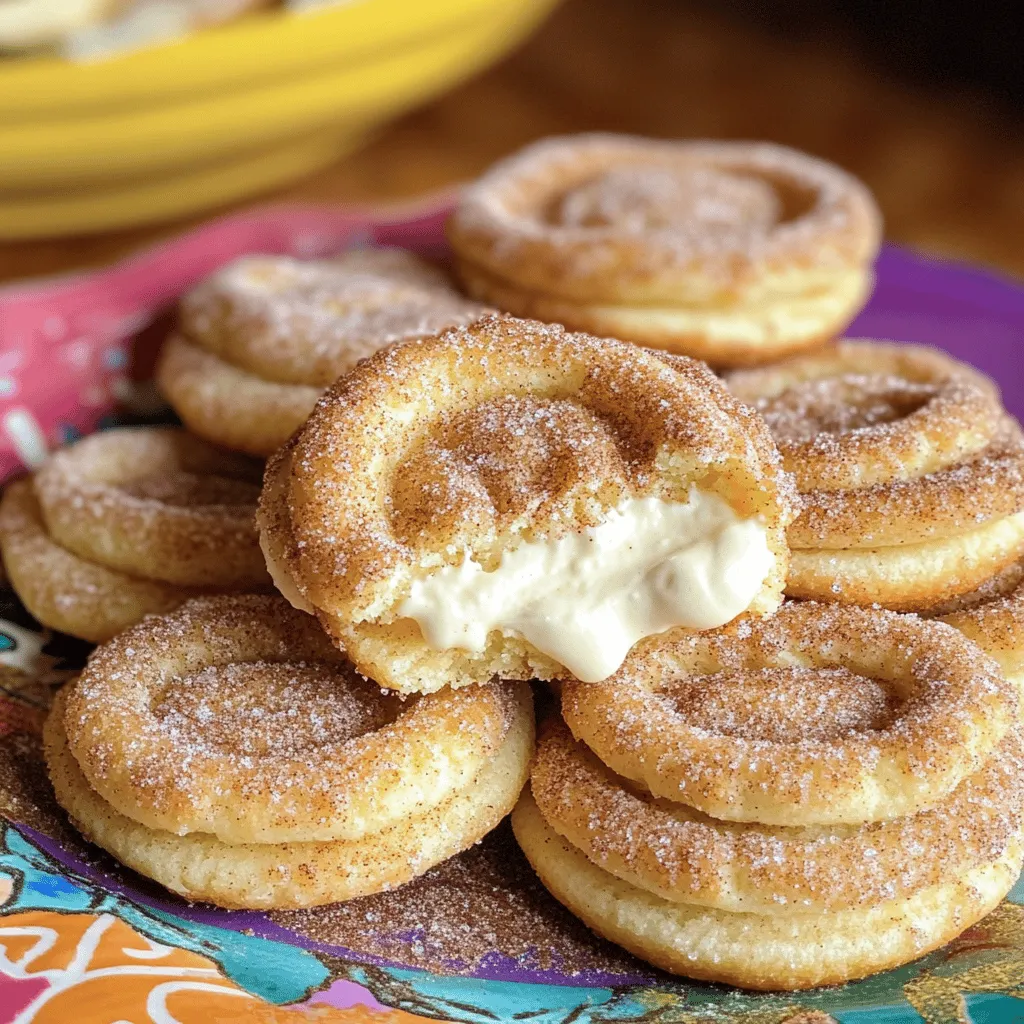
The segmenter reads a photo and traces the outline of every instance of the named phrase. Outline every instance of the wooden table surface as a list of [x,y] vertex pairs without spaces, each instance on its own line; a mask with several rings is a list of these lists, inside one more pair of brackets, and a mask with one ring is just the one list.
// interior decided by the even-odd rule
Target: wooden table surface
[[[286,200],[338,202],[400,199],[474,176],[499,156],[545,134],[598,129],[664,136],[767,138],[795,146],[836,161],[863,178],[874,190],[885,213],[889,238],[932,252],[980,261],[1024,277],[1024,137],[1016,120],[976,95],[906,83],[878,70],[851,42],[819,32],[780,36],[688,0],[568,0],[530,42],[501,65],[382,131],[365,150],[271,197]],[[100,236],[0,245],[0,281],[100,264],[187,225],[182,223]]]

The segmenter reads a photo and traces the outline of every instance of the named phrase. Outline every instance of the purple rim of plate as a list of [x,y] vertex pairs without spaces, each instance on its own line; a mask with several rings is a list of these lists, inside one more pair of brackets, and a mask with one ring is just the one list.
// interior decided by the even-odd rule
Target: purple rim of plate
[[846,332],[848,337],[898,340],[935,345],[984,371],[1000,383],[1007,408],[1019,419],[1024,419],[1024,286],[988,270],[925,257],[894,246],[885,247],[877,264],[877,286],[869,303]]
[[[248,934],[298,947],[313,953],[323,953],[358,964],[383,966],[417,971],[423,969],[402,964],[400,958],[368,954],[342,946],[313,940],[272,920],[261,911],[225,910],[203,903],[187,903],[169,894],[165,897],[156,894],[158,887],[152,882],[141,889],[80,858],[49,836],[23,824],[18,824],[16,829],[70,872],[138,905],[202,925]],[[597,970],[590,970],[567,974],[554,966],[547,968],[534,967],[494,950],[474,966],[461,961],[452,961],[447,966],[450,971],[481,980],[576,987],[606,987],[651,984],[653,977],[650,973],[613,973]]]

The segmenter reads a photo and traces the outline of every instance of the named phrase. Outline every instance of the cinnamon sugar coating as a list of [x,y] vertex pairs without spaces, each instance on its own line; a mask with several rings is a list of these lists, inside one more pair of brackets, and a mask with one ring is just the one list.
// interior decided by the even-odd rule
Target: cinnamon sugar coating
[[[187,899],[208,901],[227,908],[280,909],[312,907],[382,892],[412,880],[448,858],[472,846],[495,827],[511,809],[525,781],[533,745],[532,701],[527,686],[507,690],[508,727],[495,753],[470,780],[434,806],[416,807],[383,829],[351,840],[225,843],[209,832],[193,832],[183,835],[149,827],[117,811],[92,788],[67,743],[65,705],[68,687],[58,694],[44,728],[44,753],[57,800],[66,809],[77,829],[127,865]],[[207,718],[200,723],[197,732],[211,743],[216,734]],[[342,732],[367,725],[348,713]]]
[[744,621],[696,636],[667,638],[632,657],[601,687],[562,683],[562,721],[550,720],[543,727],[527,790],[512,815],[515,836],[545,888],[593,930],[656,966],[687,977],[765,990],[806,988],[844,982],[901,965],[949,941],[993,909],[1014,884],[1024,859],[1024,738],[1020,726],[1018,691],[978,647],[945,624],[874,609],[794,602],[768,620]]
[[120,428],[96,434],[52,455],[33,477],[7,486],[0,507],[0,544],[12,584],[24,604],[42,624],[92,642],[104,642],[149,614],[169,612],[191,597],[204,592],[255,592],[269,590],[271,584],[259,546],[254,519],[260,467],[250,460],[214,447],[178,428]]
[[988,446],[952,465],[909,480],[891,480],[856,489],[836,490],[812,490],[802,494],[802,513],[789,529],[789,541],[794,548],[847,549],[904,545],[957,536],[972,531],[980,525],[1012,517],[1024,508],[1024,437],[1015,421],[1007,420]]
[[252,461],[215,447],[176,428],[151,427],[110,430],[86,438],[53,454],[36,473],[34,484],[47,529],[56,542],[79,557],[131,575],[185,586],[230,589],[266,588],[269,582],[255,532],[254,517],[259,490],[260,466]]
[[156,372],[158,388],[185,425],[194,433],[232,450],[256,456],[266,456],[279,448],[306,419],[323,390],[319,387],[278,383],[266,380],[232,365],[178,334],[173,334],[164,343]]
[[980,586],[995,573],[1019,558],[1024,550],[1024,513],[1019,512],[1014,515],[992,520],[965,532],[932,540],[870,548],[826,549],[792,549],[787,594],[799,599],[830,600],[862,605],[875,605],[904,611],[925,612],[936,603],[949,601]]
[[485,569],[496,567],[504,552],[525,541],[554,539],[596,524],[624,498],[652,496],[686,502],[692,484],[719,496],[741,517],[761,517],[776,564],[752,610],[760,615],[775,608],[787,564],[783,533],[793,514],[792,490],[763,423],[735,401],[706,369],[688,359],[666,360],[627,344],[508,317],[488,317],[464,328],[382,351],[350,372],[325,394],[303,429],[268,464],[258,520],[265,545],[334,639],[345,648],[361,671],[388,688],[425,691],[492,678],[553,678],[562,668],[525,641],[494,631],[483,654],[429,649],[417,624],[396,613],[417,574],[460,562],[468,550]]
[[976,590],[926,610],[925,614],[935,617],[959,630],[978,644],[999,663],[1008,679],[1016,683],[1024,695],[1024,558],[983,582]]
[[64,719],[68,746],[92,789],[120,813],[149,828],[176,834],[207,833],[228,844],[351,841],[382,831],[410,815],[426,813],[469,784],[500,748],[513,718],[512,688],[496,683],[458,692],[445,690],[404,704],[359,677],[309,616],[295,610],[278,597],[248,596],[195,599],[168,616],[148,619],[96,650],[67,697]]
[[1019,425],[1004,413],[994,384],[972,368],[926,346],[846,340],[823,351],[764,368],[731,373],[727,386],[763,415],[801,492],[804,510],[787,534],[794,555],[786,592],[795,597],[880,605],[899,610],[918,611],[970,591],[1024,555],[1024,444]]
[[1017,690],[1001,676],[998,666],[962,635],[942,624],[878,610],[809,602],[787,604],[772,619],[739,622],[716,632],[669,638],[634,653],[613,678],[594,690],[570,681],[563,685],[561,710],[574,735],[620,776],[639,782],[654,795],[686,804],[723,820],[759,822],[785,826],[865,823],[917,812],[944,800],[989,758],[1018,718]]
[[[1024,745],[1018,732],[1009,734],[992,757],[945,800],[918,813],[858,826],[771,826],[722,822],[681,804],[653,796],[610,771],[558,721],[543,729],[531,775],[532,794],[547,823],[603,870],[667,900],[735,912],[787,915],[875,906],[943,882],[1001,857],[1021,830],[1024,811]],[[821,686],[816,696],[830,702],[833,691]],[[871,727],[870,718],[854,722],[859,731]],[[780,705],[792,695],[779,688]],[[807,675],[816,670],[787,670]],[[806,722],[812,729],[820,720],[810,719]]]
[[880,241],[880,216],[865,186],[836,167],[796,151],[765,143],[648,140],[636,137],[595,134],[545,139],[502,161],[465,190],[448,230],[463,279],[471,294],[511,312],[700,357],[716,365],[742,365],[763,362],[821,342],[837,334],[861,307],[874,281],[871,266]]
[[386,344],[435,333],[479,316],[484,308],[457,294],[443,272],[404,250],[393,248],[354,249],[330,260],[302,261],[287,257],[250,256],[236,261],[214,273],[181,300],[179,329],[199,346],[235,366],[267,380],[282,383],[326,387],[361,360]]
[[158,386],[193,431],[227,446],[264,456],[277,449],[306,418],[320,393],[340,375],[383,346],[471,321],[485,309],[455,292],[442,272],[402,249],[381,248],[349,251],[331,260],[301,261],[287,257],[249,256],[221,268],[181,300],[178,335],[168,341],[157,369]]
[[843,340],[817,353],[796,357],[773,366],[730,374],[726,383],[732,393],[755,408],[766,419],[789,471],[793,473],[801,492],[854,489],[897,480],[911,480],[952,465],[985,449],[995,438],[1005,420],[995,385],[972,367],[928,346],[876,341]]
[[197,593],[195,589],[152,580],[140,579],[80,558],[56,543],[47,531],[31,479],[23,479],[6,485],[0,504],[0,550],[10,583],[21,601],[37,621],[50,628],[94,643],[104,642],[149,615],[169,612]]
[[842,983],[905,964],[948,942],[992,911],[1016,882],[1024,856],[1021,834],[1014,836],[999,857],[957,876],[945,876],[940,883],[882,903],[823,913],[764,914],[718,910],[693,904],[669,901],[602,870],[549,825],[527,789],[512,815],[517,840],[548,891],[597,933],[664,970],[697,979],[762,990],[795,990]]

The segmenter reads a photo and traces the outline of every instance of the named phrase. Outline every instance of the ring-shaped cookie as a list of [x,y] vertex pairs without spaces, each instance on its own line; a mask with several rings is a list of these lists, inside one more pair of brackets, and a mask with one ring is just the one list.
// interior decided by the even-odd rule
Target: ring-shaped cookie
[[306,419],[322,393],[322,388],[269,381],[233,366],[180,335],[172,335],[165,342],[156,371],[158,388],[187,427],[196,434],[232,450],[265,457],[277,450]]
[[131,575],[185,586],[230,589],[254,589],[269,584],[253,521],[261,470],[256,463],[172,427],[121,428],[95,434],[53,454],[35,474],[35,489],[48,531],[58,544],[84,559]]
[[[689,903],[725,911],[767,914],[801,914],[872,906],[909,895],[999,858],[1021,829],[1024,810],[1024,744],[1019,733],[1010,733],[990,760],[940,804],[911,815],[861,826],[777,827],[718,821],[682,804],[656,799],[612,773],[559,721],[542,730],[531,773],[532,795],[549,826],[606,872],[672,902]],[[927,851],[920,856],[907,858],[911,849]]]
[[[379,831],[412,814],[424,814],[467,784],[496,752],[508,730],[511,717],[509,687],[496,683],[461,691],[445,690],[405,704],[359,677],[310,617],[293,609],[278,596],[197,598],[168,616],[148,619],[95,650],[68,699],[65,716],[69,747],[93,789],[115,809],[145,826],[179,834],[206,832],[227,843],[353,840]],[[243,726],[249,706],[260,709],[252,737]],[[270,747],[271,699],[281,728]],[[227,732],[214,726],[226,713],[235,726]]]
[[484,307],[456,293],[442,272],[402,249],[374,248],[350,251],[328,261],[301,261],[285,257],[247,257],[222,267],[181,300],[179,332],[167,340],[156,369],[157,386],[189,428],[199,435],[236,450],[263,456],[273,453],[304,422],[325,387],[373,352],[392,343],[436,333],[447,327],[470,322],[484,311]]
[[230,364],[268,381],[325,388],[358,362],[385,345],[415,336],[436,334],[445,328],[476,319],[485,308],[459,295],[443,272],[405,250],[386,247],[355,249],[329,260],[305,261],[284,257],[251,256],[239,259],[218,270],[182,298],[179,309],[179,330],[196,344]]
[[978,372],[932,348],[916,345],[857,340],[840,342],[815,353],[793,358],[775,366],[732,373],[726,382],[734,395],[754,406],[767,420],[788,470],[793,473],[800,493],[864,488],[900,480],[911,480],[956,464],[983,450],[994,440],[1006,420],[994,385]]
[[998,662],[1009,680],[1019,684],[1024,699],[1024,558],[983,582],[975,591],[962,595],[943,605],[934,606],[924,611],[928,616],[935,617],[959,630],[977,643]]
[[[869,608],[794,601],[766,620],[742,621],[715,632],[671,638],[633,654],[615,676],[597,689],[566,681],[562,690],[562,712],[573,734],[619,775],[643,784],[653,795],[688,804],[721,820],[783,825],[858,824],[911,814],[942,801],[988,759],[1018,718],[1016,689],[1002,677],[996,664],[961,634],[943,624]],[[877,706],[855,704],[844,712],[845,700],[861,701],[869,690],[877,692]]]
[[566,670],[540,649],[510,631],[490,630],[482,650],[430,647],[418,623],[400,611],[415,582],[443,568],[462,566],[470,553],[485,573],[497,569],[506,553],[529,541],[553,541],[601,524],[621,503],[647,497],[686,505],[696,489],[723,501],[735,516],[762,524],[773,564],[748,610],[760,615],[774,610],[787,559],[781,535],[793,514],[791,489],[762,423],[728,394],[707,369],[689,359],[664,360],[635,346],[507,317],[487,317],[470,326],[380,352],[336,382],[292,441],[268,462],[258,521],[274,577],[301,607],[310,608],[363,672],[391,689],[428,691],[492,678],[550,678]]
[[472,846],[493,829],[512,808],[526,780],[533,743],[533,721],[528,690],[524,686],[516,695],[509,730],[494,756],[466,785],[428,811],[401,819],[383,831],[352,840],[228,844],[205,832],[180,836],[146,826],[118,812],[92,789],[68,747],[63,721],[67,688],[58,694],[44,728],[44,747],[49,774],[58,800],[84,836],[115,856],[119,861],[187,899],[208,901],[227,908],[279,909],[315,906],[388,890],[408,882],[444,860]]
[[62,719],[51,715],[44,730],[48,768],[59,801],[85,836],[126,865],[189,900],[204,900],[226,908],[283,909],[322,905],[396,888],[476,843],[496,827],[514,805],[525,781],[532,744],[532,719],[525,713],[516,720],[495,756],[468,785],[432,810],[394,825],[383,832],[352,841],[225,844],[210,834],[196,833],[180,836],[149,828],[117,812],[92,790],[66,745]]
[[782,146],[743,142],[667,141],[597,134],[542,140],[499,163],[464,191],[447,230],[469,293],[508,312],[683,353],[723,366],[764,362],[834,337],[864,304],[874,278],[870,267],[880,241],[880,216],[867,189],[837,167]]
[[772,367],[735,373],[729,377],[730,389],[762,413],[798,483],[805,509],[786,535],[793,551],[786,594],[801,599],[880,605],[898,611],[921,611],[973,589],[1024,554],[1024,449],[1020,429],[1002,410],[995,386],[978,372],[939,351],[920,346],[852,340]]
[[1012,887],[1019,874],[1024,853],[1020,834],[1011,842],[1000,858],[913,894],[878,905],[831,912],[784,915],[729,912],[665,900],[603,871],[549,826],[527,790],[512,815],[512,824],[519,844],[548,891],[595,932],[658,967],[683,976],[759,990],[793,990],[838,984],[905,964],[950,941],[994,909]]
[[870,548],[828,549],[792,549],[786,595],[797,599],[879,606],[906,612],[925,612],[938,603],[950,601],[983,585],[985,581],[1016,562],[1024,551],[1024,512],[994,520],[957,535],[919,542]]
[[52,629],[95,643],[102,643],[138,622],[146,615],[169,612],[196,594],[196,590],[157,581],[140,579],[79,558],[53,541],[44,523],[32,480],[26,479],[7,484],[0,502],[0,549],[11,585],[26,608],[39,622]]
[[989,446],[954,465],[911,480],[895,480],[856,489],[833,491],[812,491],[801,494],[802,512],[790,527],[787,536],[793,549],[841,550],[911,544],[961,535],[982,524],[1010,517],[1024,509],[1024,438],[1018,425],[1009,419]]

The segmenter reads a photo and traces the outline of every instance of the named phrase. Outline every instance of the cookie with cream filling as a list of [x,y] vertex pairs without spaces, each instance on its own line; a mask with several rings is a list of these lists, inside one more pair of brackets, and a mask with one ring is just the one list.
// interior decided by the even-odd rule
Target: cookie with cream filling
[[784,533],[794,514],[793,491],[764,425],[732,398],[703,365],[681,358],[665,359],[631,345],[508,317],[488,317],[432,338],[389,349],[362,363],[327,392],[302,430],[268,463],[258,518],[264,550],[278,589],[295,604],[313,613],[360,670],[384,687],[416,693],[503,677],[604,679],[645,638],[672,628],[707,629],[744,614],[769,615],[779,604],[788,558]]

